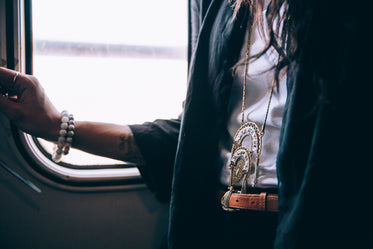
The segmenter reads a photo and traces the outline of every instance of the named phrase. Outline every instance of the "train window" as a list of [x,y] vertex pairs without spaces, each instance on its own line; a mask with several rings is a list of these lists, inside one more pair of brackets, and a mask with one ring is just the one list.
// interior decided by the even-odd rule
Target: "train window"
[[[76,119],[127,124],[141,123],[159,118],[173,118],[180,114],[186,86],[187,68],[186,50],[187,42],[187,1],[161,0],[156,1],[152,0],[133,1],[125,0],[95,0],[89,1],[79,0],[52,1],[48,0],[32,0],[33,73],[40,81],[53,102],[59,110],[65,109],[74,114]],[[60,165],[51,164],[58,171],[65,171],[69,168],[90,169],[92,165],[116,165],[124,163],[92,155],[73,149]],[[47,156],[52,152],[53,144],[41,139],[28,138],[28,142],[34,152],[38,150]]]

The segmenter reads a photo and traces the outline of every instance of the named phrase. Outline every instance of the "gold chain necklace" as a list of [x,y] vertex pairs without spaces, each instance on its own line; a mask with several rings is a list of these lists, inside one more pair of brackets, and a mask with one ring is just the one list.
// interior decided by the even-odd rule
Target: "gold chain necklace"
[[[245,58],[244,71],[244,78],[242,100],[242,111],[241,125],[234,137],[231,153],[230,166],[231,171],[230,174],[230,181],[228,190],[224,195],[221,200],[222,207],[226,210],[231,211],[229,207],[229,200],[232,193],[237,192],[242,194],[246,194],[246,189],[248,174],[253,175],[254,178],[251,185],[254,187],[257,181],[258,168],[259,164],[259,159],[262,148],[262,138],[263,138],[270,107],[275,85],[275,80],[272,85],[264,121],[261,130],[255,122],[245,122],[245,103],[246,93],[247,77],[249,65],[251,43],[251,39],[253,22],[253,16],[250,19],[248,35],[248,39]],[[246,137],[251,137],[251,148],[244,147],[243,142]],[[233,186],[242,181],[241,190],[239,191],[235,190]]]

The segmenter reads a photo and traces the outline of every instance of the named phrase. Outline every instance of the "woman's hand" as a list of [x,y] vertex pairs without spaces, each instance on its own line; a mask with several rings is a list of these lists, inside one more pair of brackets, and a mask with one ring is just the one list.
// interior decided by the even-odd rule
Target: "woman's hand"
[[[0,94],[0,112],[7,116],[18,128],[34,136],[40,137],[49,140],[56,141],[58,137],[61,115],[46,95],[44,90],[36,77],[30,75],[20,74],[16,77],[17,72],[15,71],[0,67],[0,91],[2,94]],[[9,95],[3,95],[5,92]]]

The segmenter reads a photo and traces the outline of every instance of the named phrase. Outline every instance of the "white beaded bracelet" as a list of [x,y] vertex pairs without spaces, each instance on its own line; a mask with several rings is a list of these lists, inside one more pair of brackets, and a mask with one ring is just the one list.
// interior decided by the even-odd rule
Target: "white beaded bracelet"
[[74,135],[74,128],[75,130],[74,122],[74,118],[72,114],[70,114],[65,110],[60,114],[62,115],[61,120],[61,124],[60,128],[59,137],[55,147],[54,152],[52,156],[52,160],[56,162],[60,162],[62,158],[62,155],[67,155],[69,152],[72,142],[72,138]]

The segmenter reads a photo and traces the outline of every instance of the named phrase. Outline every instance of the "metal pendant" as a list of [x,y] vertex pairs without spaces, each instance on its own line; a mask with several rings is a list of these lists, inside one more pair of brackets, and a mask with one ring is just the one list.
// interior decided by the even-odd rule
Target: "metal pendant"
[[[249,122],[242,125],[238,130],[235,135],[233,143],[230,164],[231,173],[230,184],[227,191],[221,199],[221,204],[223,209],[227,211],[236,211],[240,209],[234,209],[229,207],[229,201],[232,193],[237,193],[246,194],[246,189],[247,179],[249,175],[253,174],[252,185],[254,186],[256,182],[257,174],[257,169],[259,162],[259,156],[261,151],[262,141],[262,134],[259,128],[254,122]],[[241,190],[234,190],[234,185],[238,184],[242,179]],[[249,143],[249,148],[243,145],[243,143],[246,138],[250,139]],[[252,173],[252,166],[254,166],[254,172]],[[253,158],[255,155],[255,164]]]
[[231,165],[230,163],[231,171],[231,184],[234,185],[238,183],[251,169],[252,162],[251,158],[251,154],[249,150],[245,147],[238,147],[233,153],[231,157]]
[[[232,148],[232,152],[230,164],[231,170],[231,186],[236,184],[246,177],[252,171],[253,159],[253,154],[257,159],[259,156],[261,151],[262,141],[262,135],[258,126],[258,125],[252,122],[248,122],[241,126],[236,133],[234,139]],[[249,148],[243,145],[243,143],[246,138],[250,138]],[[254,167],[254,176],[256,175],[257,169],[257,165],[255,162]],[[241,186],[244,188],[247,186]],[[243,182],[246,183],[246,181]]]

